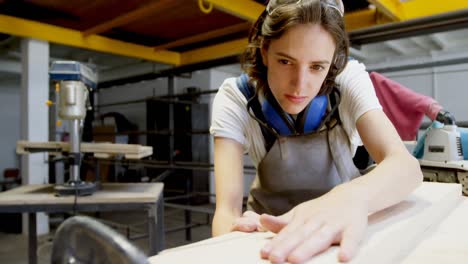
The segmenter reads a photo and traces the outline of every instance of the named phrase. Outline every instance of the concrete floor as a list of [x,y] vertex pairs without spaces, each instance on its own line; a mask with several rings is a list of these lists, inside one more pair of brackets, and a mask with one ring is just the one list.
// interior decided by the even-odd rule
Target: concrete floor
[[[209,238],[211,235],[211,226],[206,224],[211,222],[207,215],[203,213],[192,212],[192,223],[201,224],[192,228],[192,240],[188,242],[185,238],[185,229],[175,231],[171,231],[184,225],[184,211],[179,209],[165,208],[165,227],[166,231],[165,242],[166,249],[183,245]],[[27,236],[19,234],[0,233],[0,263],[9,264],[28,264],[28,259]],[[130,227],[130,237],[134,237],[146,233],[145,213],[132,211],[133,212],[102,213],[98,216],[105,223],[113,227],[121,233],[125,235],[127,231],[126,227]],[[51,223],[51,232],[46,235],[38,236],[38,248],[37,252],[38,258],[38,264],[49,264],[53,241],[53,234],[56,227]],[[144,252],[148,253],[148,238],[142,238],[134,240],[130,239],[130,241]],[[52,218],[61,220],[61,215]]]

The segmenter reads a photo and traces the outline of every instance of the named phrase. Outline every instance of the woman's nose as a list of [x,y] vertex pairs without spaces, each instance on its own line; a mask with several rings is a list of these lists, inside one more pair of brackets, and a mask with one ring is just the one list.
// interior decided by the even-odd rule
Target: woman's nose
[[307,71],[308,70],[303,68],[305,67],[299,67],[295,69],[292,80],[292,84],[295,90],[295,91],[299,92],[303,90],[306,86],[308,81]]

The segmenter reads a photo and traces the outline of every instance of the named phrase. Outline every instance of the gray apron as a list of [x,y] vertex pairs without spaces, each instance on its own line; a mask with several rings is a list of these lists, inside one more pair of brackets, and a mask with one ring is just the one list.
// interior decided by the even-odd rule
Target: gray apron
[[279,137],[269,151],[259,164],[256,177],[252,185],[247,205],[248,209],[256,212],[277,215],[283,214],[302,202],[316,198],[326,193],[339,184],[346,182],[360,175],[359,171],[354,165],[350,151],[348,138],[341,125],[336,125],[333,129],[301,136]]

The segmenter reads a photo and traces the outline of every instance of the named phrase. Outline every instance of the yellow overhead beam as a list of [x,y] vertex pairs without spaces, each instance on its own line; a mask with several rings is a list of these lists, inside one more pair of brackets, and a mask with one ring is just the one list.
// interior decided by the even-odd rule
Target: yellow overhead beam
[[382,13],[377,12],[376,8],[371,8],[363,10],[346,13],[344,18],[345,22],[346,29],[348,32],[351,31],[364,28],[387,23],[392,22],[392,20],[386,16],[382,15]]
[[368,9],[366,10],[358,11],[347,13],[346,13],[344,17],[346,29],[347,31],[351,31],[357,29],[363,28],[371,26],[376,25],[376,10],[374,9]]
[[405,19],[405,16],[402,4],[399,0],[368,0],[368,1],[376,6],[379,11],[383,13],[387,16],[394,21],[401,21]]
[[44,40],[50,42],[108,53],[143,59],[156,62],[170,64],[179,65],[181,57],[179,53],[165,50],[156,51],[151,47],[129,43],[95,35],[87,37],[83,37],[82,32],[51,25],[4,15],[0,15],[0,32],[13,35]]
[[249,21],[256,21],[265,8],[265,6],[256,2],[252,0],[204,0],[205,2],[213,4],[215,8],[219,9],[225,12]]
[[405,19],[411,19],[439,14],[461,10],[468,8],[468,0],[447,0],[443,1],[437,0],[412,0],[414,1],[409,1],[402,3],[405,15]]
[[418,18],[445,13],[468,8],[468,0],[449,0],[443,1],[443,3],[439,0],[413,0],[409,1],[391,0],[367,0],[376,6],[378,10],[386,15],[392,19],[396,21],[401,21]]
[[157,10],[173,1],[174,0],[161,0],[157,1],[154,1],[147,5],[141,7],[135,10],[129,12],[121,16],[119,16],[111,20],[88,29],[83,32],[83,36],[87,36],[100,33],[116,27],[128,24],[136,20],[147,16],[153,13]]
[[242,54],[248,43],[248,38],[240,39],[215,45],[210,46],[189,51],[181,53],[181,65],[185,65],[190,64],[221,58],[234,55]]

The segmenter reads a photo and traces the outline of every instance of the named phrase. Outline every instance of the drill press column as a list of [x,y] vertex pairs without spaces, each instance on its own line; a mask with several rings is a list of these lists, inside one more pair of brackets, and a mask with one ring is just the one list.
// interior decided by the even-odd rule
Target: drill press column
[[92,183],[81,181],[80,176],[81,150],[80,150],[81,124],[86,115],[86,107],[88,100],[89,89],[94,88],[96,81],[96,77],[90,69],[84,65],[77,62],[63,61],[58,61],[53,64],[50,72],[51,78],[59,83],[59,88],[58,92],[59,96],[57,104],[59,108],[58,117],[64,120],[69,120],[70,124],[70,149],[69,153],[70,175],[69,181],[63,185],[54,186],[56,191],[59,195],[91,195],[95,190],[96,186]]
[[87,99],[88,90],[82,82],[78,81],[61,81],[59,87],[60,85],[59,96],[60,94],[59,103],[59,112],[58,114],[61,119],[70,121],[70,162],[70,181],[77,183],[80,181],[80,170],[79,170],[81,158],[80,147],[80,122],[86,117],[86,112],[85,103]]

